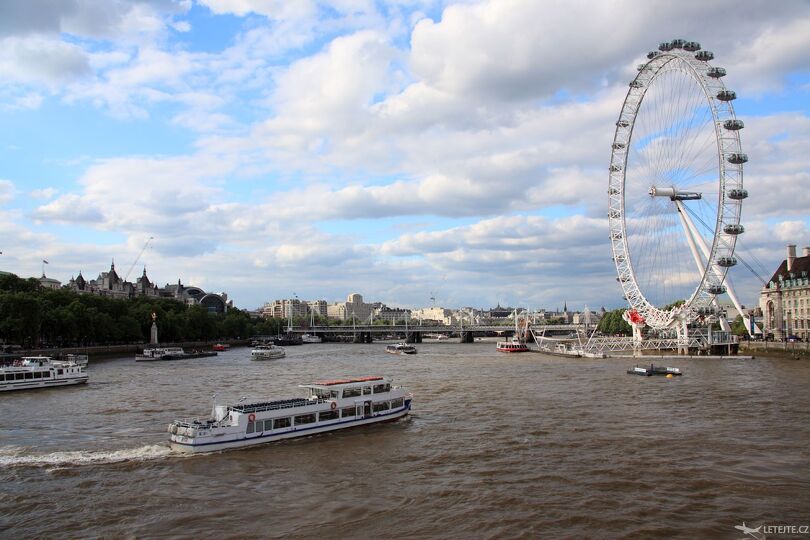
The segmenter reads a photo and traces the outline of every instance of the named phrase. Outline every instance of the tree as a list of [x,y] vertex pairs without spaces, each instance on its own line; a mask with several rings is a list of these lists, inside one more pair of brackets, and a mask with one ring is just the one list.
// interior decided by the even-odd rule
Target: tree
[[624,335],[628,335],[632,333],[632,327],[621,317],[626,310],[626,308],[620,308],[606,313],[602,318],[597,326],[597,330],[608,335],[614,335],[619,334]]
[[735,335],[740,336],[745,336],[748,332],[745,323],[741,315],[737,315],[731,327],[731,332]]

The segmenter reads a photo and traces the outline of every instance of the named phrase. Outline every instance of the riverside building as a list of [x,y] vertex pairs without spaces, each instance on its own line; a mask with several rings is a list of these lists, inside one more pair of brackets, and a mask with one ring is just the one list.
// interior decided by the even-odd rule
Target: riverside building
[[803,340],[810,338],[810,247],[804,247],[802,256],[796,257],[796,245],[787,245],[786,259],[781,263],[767,284],[761,289],[759,303],[763,316],[763,331],[766,336],[771,334],[774,340],[781,341],[794,335]]
[[72,277],[64,287],[78,294],[89,294],[120,299],[129,299],[141,296],[160,298],[168,298],[191,305],[200,305],[212,312],[223,313],[233,306],[226,293],[209,293],[198,287],[183,285],[180,280],[175,284],[167,284],[162,288],[150,281],[144,267],[142,276],[134,282],[125,281],[117,272],[113,261],[109,271],[100,273],[96,279],[86,280],[80,271],[76,279]]

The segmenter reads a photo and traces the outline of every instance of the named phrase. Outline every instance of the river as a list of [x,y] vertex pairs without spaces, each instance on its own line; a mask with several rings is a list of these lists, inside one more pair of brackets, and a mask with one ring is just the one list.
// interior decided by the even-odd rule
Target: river
[[[627,376],[628,360],[567,359],[532,353],[507,355],[494,352],[494,343],[463,344],[440,342],[420,344],[417,356],[386,355],[383,344],[321,344],[287,348],[286,359],[253,363],[246,348],[233,349],[214,358],[148,363],[125,359],[90,362],[88,385],[0,394],[0,536],[7,538],[47,537],[344,538],[486,538],[664,536],[740,538],[735,525],[783,524],[810,525],[810,363],[787,359],[686,359],[667,362],[685,370],[682,378]],[[172,419],[208,415],[214,391],[220,402],[249,398],[297,396],[300,382],[355,375],[385,375],[414,392],[412,415],[400,421],[241,450],[189,457],[172,454],[168,449],[166,427]]]

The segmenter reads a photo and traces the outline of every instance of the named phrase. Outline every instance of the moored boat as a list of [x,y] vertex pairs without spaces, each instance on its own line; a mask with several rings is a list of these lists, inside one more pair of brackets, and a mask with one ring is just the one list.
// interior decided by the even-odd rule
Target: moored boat
[[303,344],[302,338],[291,334],[283,336],[278,336],[273,339],[273,344],[277,346],[294,346]]
[[166,347],[156,348],[145,348],[142,354],[136,354],[135,361],[162,361],[199,358],[206,357],[217,356],[217,352],[209,351],[201,351],[185,352],[183,348],[179,347]]
[[298,386],[307,390],[308,397],[225,405],[214,405],[210,418],[202,420],[176,420],[169,425],[170,445],[173,451],[190,453],[207,452],[237,448],[397,419],[407,415],[411,407],[412,395],[399,386],[393,386],[390,380],[380,377],[361,377],[348,379],[327,380]]
[[323,342],[322,341],[321,337],[311,334],[303,334],[301,337],[302,342],[306,344],[319,343]]
[[83,367],[73,362],[53,360],[49,357],[40,356],[38,357],[24,357],[0,368],[0,391],[19,390],[71,385],[84,383],[88,382],[88,376]]
[[220,352],[226,351],[230,349],[230,344],[218,343],[212,346],[212,350]]
[[282,358],[286,356],[286,351],[281,347],[272,344],[256,345],[251,351],[251,360],[265,360]]
[[386,352],[393,354],[417,354],[417,350],[415,346],[405,343],[397,343],[397,344],[386,345]]

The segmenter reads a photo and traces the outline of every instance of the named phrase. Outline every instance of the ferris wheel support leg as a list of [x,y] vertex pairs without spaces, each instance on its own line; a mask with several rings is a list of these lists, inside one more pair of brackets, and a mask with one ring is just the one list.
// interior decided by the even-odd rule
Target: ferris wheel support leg
[[676,328],[678,345],[678,354],[689,355],[689,344],[688,325],[686,320],[680,320]]
[[643,337],[642,330],[643,324],[631,324],[633,335],[633,342],[634,356],[639,357],[641,356]]
[[[683,206],[682,201],[676,200],[675,202],[681,222],[684,228],[688,243],[697,267],[698,273],[702,275],[704,270],[704,264],[703,259],[698,251],[698,246],[704,257],[709,258],[709,250],[704,240],[695,227],[694,224]],[[738,312],[742,314],[742,310],[736,297],[729,283],[726,283],[727,290]],[[731,329],[725,317],[721,315],[719,318],[720,325],[723,331],[730,333]],[[712,301],[713,305],[719,310],[719,304],[715,296]]]

